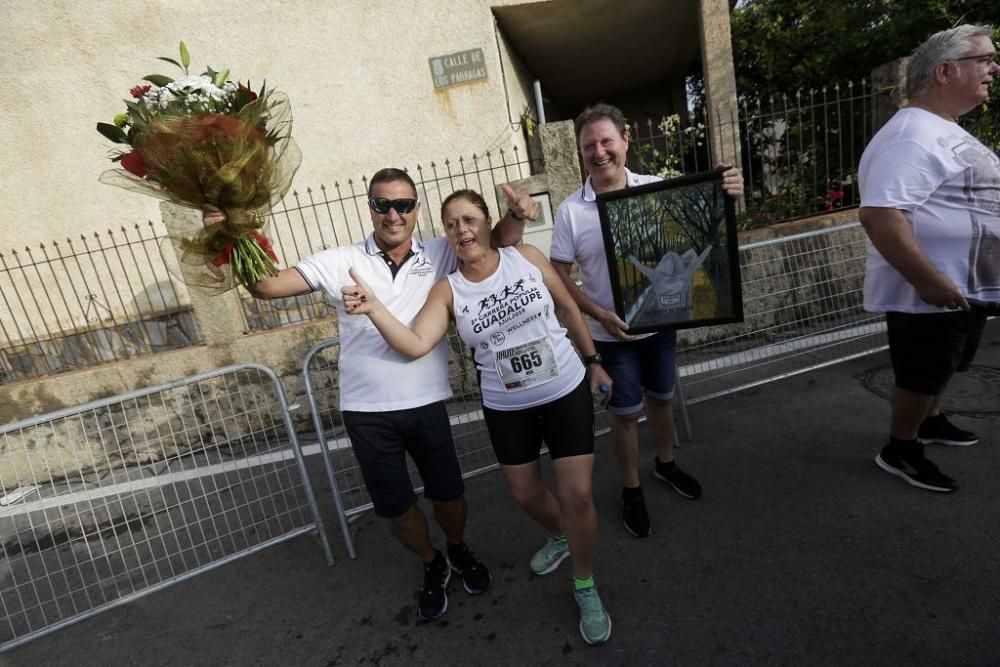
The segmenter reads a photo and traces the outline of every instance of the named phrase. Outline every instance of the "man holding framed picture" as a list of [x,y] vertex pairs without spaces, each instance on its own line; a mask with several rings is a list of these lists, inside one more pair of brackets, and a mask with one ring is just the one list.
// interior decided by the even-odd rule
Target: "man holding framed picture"
[[[676,363],[676,331],[667,331],[639,336],[629,335],[627,326],[616,313],[596,195],[661,180],[658,176],[633,174],[625,166],[629,139],[623,114],[617,107],[597,103],[583,110],[574,123],[578,144],[588,178],[583,187],[564,200],[557,211],[550,254],[553,265],[587,319],[602,363],[614,381],[614,392],[608,405],[614,449],[623,484],[623,520],[626,527],[635,537],[647,537],[652,530],[639,479],[638,420],[643,408],[654,434],[656,446],[653,475],[666,483],[683,497],[694,500],[701,496],[701,487],[695,479],[676,466],[673,449],[674,439],[672,400]],[[723,190],[731,197],[743,196],[743,179],[738,169],[727,169],[723,176]],[[582,284],[581,288],[569,277],[573,262],[579,263]]]

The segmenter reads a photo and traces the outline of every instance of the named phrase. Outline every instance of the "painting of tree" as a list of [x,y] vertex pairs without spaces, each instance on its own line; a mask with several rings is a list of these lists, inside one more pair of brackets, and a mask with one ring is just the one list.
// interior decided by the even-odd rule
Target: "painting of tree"
[[738,321],[742,318],[734,210],[731,201],[723,195],[719,172],[709,172],[598,195],[598,202],[617,313],[634,332],[684,328]]

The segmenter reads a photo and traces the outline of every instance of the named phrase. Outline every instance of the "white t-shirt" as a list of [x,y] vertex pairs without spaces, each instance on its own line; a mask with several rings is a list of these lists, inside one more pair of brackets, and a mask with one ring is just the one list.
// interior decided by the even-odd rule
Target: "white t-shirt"
[[[578,262],[582,281],[581,290],[594,304],[615,313],[614,302],[595,192],[588,176],[584,186],[565,199],[559,206],[554,224],[550,252],[551,259],[566,263]],[[618,340],[597,321],[585,315],[593,340],[615,341]],[[634,174],[626,169],[626,187],[633,187],[662,180],[659,176]],[[651,334],[636,337],[645,337]]]
[[[897,112],[875,136],[863,153],[859,167],[861,206],[899,209],[910,223],[916,243],[939,271],[953,281],[965,296],[988,301],[1000,301],[1000,158],[958,125],[923,109],[908,107]],[[913,313],[949,312],[921,300],[916,291],[878,252],[868,240],[864,293],[865,309],[878,312],[893,311]]]
[[480,383],[483,405],[492,409],[509,411],[538,406],[565,396],[578,386],[585,376],[585,369],[555,314],[555,304],[544,283],[541,271],[514,248],[500,248],[500,265],[492,275],[479,282],[471,282],[458,271],[448,276],[453,295],[453,308],[459,335],[473,351],[476,366],[480,373]]
[[391,313],[405,325],[410,326],[423,306],[431,288],[438,280],[457,268],[457,258],[444,238],[439,238],[424,242],[412,239],[412,249],[415,254],[403,263],[395,278],[371,236],[365,241],[349,246],[328,249],[304,259],[295,266],[314,289],[321,289],[336,305],[338,315],[341,353],[339,359],[341,410],[371,412],[380,412],[418,407],[449,398],[452,394],[448,377],[448,347],[445,339],[425,356],[413,360],[391,349],[367,316],[346,314],[340,288],[354,283],[347,271],[352,267]]

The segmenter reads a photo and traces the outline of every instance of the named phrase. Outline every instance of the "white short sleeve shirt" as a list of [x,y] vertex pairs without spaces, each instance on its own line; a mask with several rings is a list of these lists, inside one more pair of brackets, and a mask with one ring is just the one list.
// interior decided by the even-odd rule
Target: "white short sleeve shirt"
[[422,308],[431,289],[436,282],[457,268],[458,260],[445,239],[439,238],[424,242],[412,239],[413,256],[403,263],[394,279],[390,268],[380,254],[373,237],[369,236],[365,241],[349,246],[332,248],[303,259],[295,266],[312,288],[323,291],[336,306],[338,316],[341,352],[339,357],[341,410],[371,412],[380,412],[418,407],[449,398],[452,394],[448,376],[448,347],[445,339],[425,356],[412,360],[391,348],[366,316],[346,314],[340,288],[354,283],[347,271],[352,267],[392,314],[409,327]]
[[[579,265],[582,282],[581,290],[589,299],[602,308],[614,312],[614,302],[595,192],[588,176],[584,186],[565,199],[559,206],[553,228],[550,256],[552,260],[571,264],[575,261]],[[593,340],[617,341],[597,320],[585,315]],[[659,176],[634,174],[626,169],[627,188],[663,180]]]
[[[909,107],[897,112],[875,136],[864,151],[859,167],[861,206],[899,209],[911,225],[916,243],[935,267],[955,283],[965,296],[988,301],[1000,301],[1000,161],[996,154],[955,123],[922,109]],[[878,252],[868,240],[864,292],[865,308],[872,311],[894,311],[914,313],[948,312],[920,299],[916,291]]]

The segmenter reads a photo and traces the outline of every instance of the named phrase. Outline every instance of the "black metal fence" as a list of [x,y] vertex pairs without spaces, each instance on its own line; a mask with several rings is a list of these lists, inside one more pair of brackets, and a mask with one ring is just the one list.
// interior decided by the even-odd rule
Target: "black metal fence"
[[[303,192],[293,191],[272,213],[269,235],[273,237],[281,265],[290,266],[307,256],[328,248],[351,244],[363,240],[371,232],[371,221],[367,206],[368,178],[335,183],[332,188],[307,189]],[[496,218],[506,207],[496,193],[499,185],[528,177],[541,169],[540,160],[523,156],[516,145],[509,151],[502,150],[423,165],[407,170],[416,184],[421,205],[415,236],[424,241],[444,234],[439,215],[442,200],[456,190],[470,188],[482,193]],[[334,310],[321,293],[262,302],[241,291],[242,305],[248,331],[272,328],[334,314]]]
[[[176,261],[161,231],[152,222],[99,234],[0,252],[0,384],[29,379],[204,342],[182,284],[175,276]],[[311,253],[363,240],[372,228],[367,207],[367,176],[359,179],[289,194],[271,214],[269,232],[282,266],[290,266]],[[527,177],[541,170],[540,159],[524,158],[517,147],[417,166],[408,172],[414,178],[422,204],[415,236],[424,240],[444,234],[439,212],[442,199],[457,189],[470,188],[479,191],[499,215],[503,205],[496,196],[498,185]],[[247,331],[268,329],[330,315],[335,311],[321,293],[263,302],[240,290]]]
[[194,344],[203,339],[178,284],[167,269],[168,264],[161,250],[160,238],[151,222],[115,231],[0,252],[0,383],[13,382]]
[[745,104],[729,117],[711,117],[703,110],[697,118],[683,124],[676,116],[655,120],[651,118],[631,124],[632,140],[628,160],[632,170],[668,177],[712,168],[710,142],[729,135],[739,142],[746,193],[745,205],[740,215],[740,226],[746,229],[853,206],[858,203],[857,165],[864,148],[873,135],[873,91],[863,79],[860,84],[846,83]]

